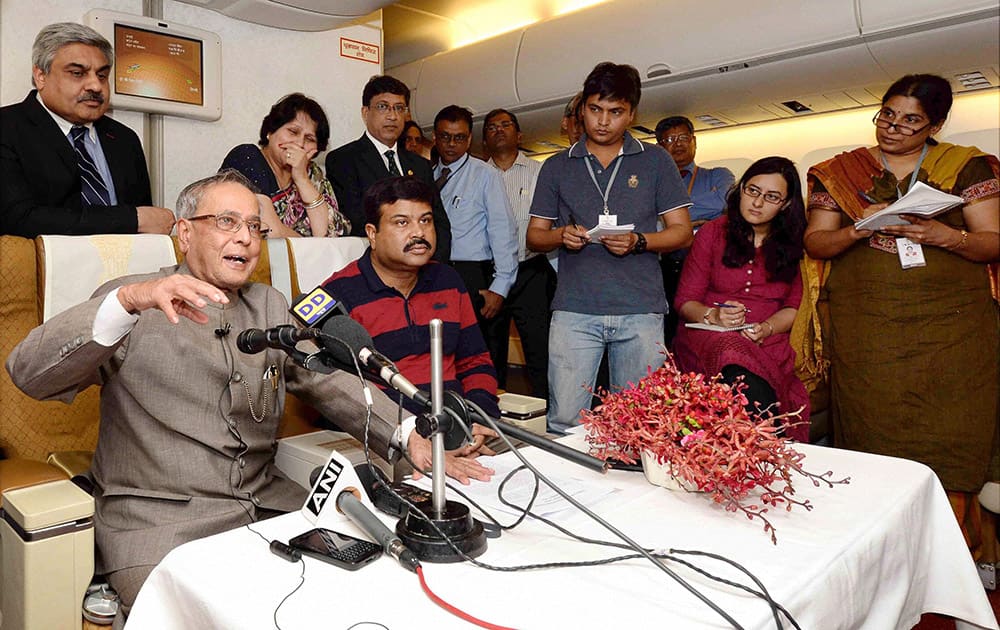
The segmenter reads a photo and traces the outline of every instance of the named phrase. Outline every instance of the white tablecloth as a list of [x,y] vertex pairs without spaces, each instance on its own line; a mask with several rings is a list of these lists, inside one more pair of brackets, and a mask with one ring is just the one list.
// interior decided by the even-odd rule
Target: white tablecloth
[[[977,627],[997,629],[997,623],[940,483],[928,467],[909,461],[803,444],[806,468],[812,472],[834,471],[834,477],[851,476],[851,484],[819,489],[800,477],[797,496],[811,499],[814,510],[774,511],[769,515],[777,530],[778,544],[773,546],[758,522],[721,509],[701,494],[670,491],[647,484],[641,473],[616,471],[601,476],[530,448],[525,451],[542,472],[573,476],[619,488],[593,507],[600,515],[647,547],[703,550],[727,556],[753,572],[805,630],[911,628],[925,611],[951,615]],[[510,573],[485,570],[468,564],[423,565],[430,588],[447,601],[480,618],[501,625],[523,629],[730,628],[722,618],[646,560],[633,560],[606,566]],[[291,564],[271,554],[266,543],[245,527],[181,546],[170,553],[154,571],[137,597],[128,624],[129,630],[148,628],[273,628],[272,614],[279,603],[298,583],[302,564]],[[305,558],[305,584],[280,607],[277,617],[280,628],[346,628],[363,621],[378,622],[391,630],[469,628],[469,624],[439,608],[422,593],[417,577],[385,557],[355,573]],[[616,556],[616,550],[578,543],[537,522],[528,522],[490,542],[482,561],[502,566]],[[745,628],[775,628],[769,608],[759,599],[711,581],[682,566],[669,565],[728,612]],[[312,527],[300,514],[294,513],[253,525],[268,538],[284,541]],[[612,541],[613,537],[577,511],[556,515],[558,522],[577,533]],[[694,559],[699,567],[733,579],[740,575],[718,562]]]

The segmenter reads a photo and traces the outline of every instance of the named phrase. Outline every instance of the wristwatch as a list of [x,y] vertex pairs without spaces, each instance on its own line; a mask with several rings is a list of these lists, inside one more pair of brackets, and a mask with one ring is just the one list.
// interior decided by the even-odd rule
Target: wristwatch
[[636,255],[641,254],[645,252],[647,248],[647,243],[646,239],[642,233],[636,232],[637,240],[633,248],[631,253]]

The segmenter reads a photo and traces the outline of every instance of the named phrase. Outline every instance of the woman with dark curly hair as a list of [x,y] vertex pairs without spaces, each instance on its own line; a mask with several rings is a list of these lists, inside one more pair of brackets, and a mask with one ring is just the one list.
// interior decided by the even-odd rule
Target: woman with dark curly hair
[[243,174],[259,189],[262,208],[261,218],[269,226],[271,237],[326,236],[341,236],[350,232],[350,221],[340,213],[332,186],[312,158],[325,149],[329,138],[329,123],[323,110],[317,102],[300,93],[291,93],[277,102],[262,122],[257,145],[243,144],[231,149],[219,170],[231,168]]
[[802,421],[787,428],[788,436],[804,441],[808,440],[809,397],[794,371],[795,356],[789,343],[789,333],[801,300],[802,288],[799,266],[803,253],[802,239],[806,223],[799,175],[793,163],[785,157],[766,157],[752,164],[728,195],[726,213],[700,228],[685,263],[674,303],[682,321],[715,327],[714,331],[684,326],[679,329],[673,345],[680,368],[712,375],[719,373],[730,383],[743,379],[750,408],[785,413],[802,408]]

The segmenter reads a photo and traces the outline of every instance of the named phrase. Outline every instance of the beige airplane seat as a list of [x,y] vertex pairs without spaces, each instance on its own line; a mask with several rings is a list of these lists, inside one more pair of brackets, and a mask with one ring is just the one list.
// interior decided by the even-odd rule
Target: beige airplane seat
[[[0,459],[0,484],[2,516],[0,520],[0,610],[5,628],[81,628],[80,604],[94,571],[93,534],[93,498],[67,479],[87,471],[96,444],[99,418],[97,388],[82,391],[71,405],[33,400],[16,389],[5,370],[0,378],[0,407],[5,415],[0,425],[0,444],[4,459]],[[97,235],[93,236],[43,236],[33,241],[16,237],[0,236],[0,275],[8,298],[0,308],[0,352],[4,357],[34,327],[70,307],[88,299],[97,286],[122,275],[152,271],[177,262],[170,237],[153,235]]]
[[330,238],[312,237],[308,238],[268,239],[268,245],[271,261],[272,285],[283,293],[290,304],[298,296],[319,286],[334,273],[342,269],[362,256],[369,245],[368,239],[361,237],[346,237]]
[[[99,418],[99,388],[92,387],[78,393],[72,404],[31,399],[15,387],[5,369],[0,371],[0,507],[0,628],[80,628],[82,599],[93,574],[93,499],[68,479],[87,470],[97,441]],[[0,357],[7,358],[14,346],[43,321],[86,299],[105,281],[123,275],[149,272],[184,261],[175,238],[152,235],[103,235],[95,236],[46,236],[34,240],[0,235],[0,279],[6,295],[0,303]],[[310,423],[318,414],[292,395],[287,396],[279,436],[295,435],[316,430]],[[277,239],[280,248],[263,247],[251,281],[272,284],[271,260],[277,269],[292,269],[284,239]],[[356,258],[365,249],[351,243]],[[347,254],[338,254],[331,259],[341,260]]]

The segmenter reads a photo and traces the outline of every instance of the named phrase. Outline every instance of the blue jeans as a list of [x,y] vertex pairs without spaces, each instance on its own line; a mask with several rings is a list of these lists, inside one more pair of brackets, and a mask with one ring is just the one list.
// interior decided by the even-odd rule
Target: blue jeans
[[547,420],[548,429],[553,432],[563,432],[579,423],[581,409],[589,409],[592,396],[588,388],[593,388],[604,350],[608,350],[611,389],[621,388],[646,376],[648,367],[657,368],[662,365],[663,314],[657,313],[618,315],[598,315],[559,311],[553,311],[549,339],[549,381],[550,393]]

